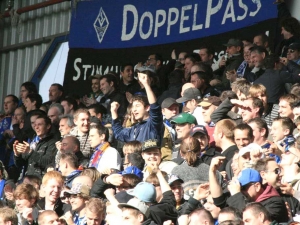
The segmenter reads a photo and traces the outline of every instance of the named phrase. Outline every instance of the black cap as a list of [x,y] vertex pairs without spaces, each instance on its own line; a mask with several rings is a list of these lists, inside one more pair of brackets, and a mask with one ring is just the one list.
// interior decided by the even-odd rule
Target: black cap
[[168,108],[174,104],[178,105],[178,104],[174,98],[166,98],[161,104],[161,108],[164,109],[164,108]]
[[296,50],[300,50],[300,43],[295,42],[295,43],[290,44],[288,48],[289,49]]
[[204,127],[206,126],[201,125],[197,125],[193,127],[190,132],[190,136],[194,136],[196,133],[200,133],[205,135],[208,136],[208,133],[206,128]]

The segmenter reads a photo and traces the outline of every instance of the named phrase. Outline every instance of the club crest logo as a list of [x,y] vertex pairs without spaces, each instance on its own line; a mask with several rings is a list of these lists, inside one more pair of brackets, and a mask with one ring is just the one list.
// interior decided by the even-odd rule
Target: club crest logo
[[98,15],[94,23],[94,27],[98,38],[99,43],[101,43],[108,27],[109,26],[109,22],[105,13],[101,7]]

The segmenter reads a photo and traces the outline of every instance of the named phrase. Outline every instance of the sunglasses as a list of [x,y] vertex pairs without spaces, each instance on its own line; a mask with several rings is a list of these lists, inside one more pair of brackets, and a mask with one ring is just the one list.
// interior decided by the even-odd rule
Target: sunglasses
[[279,175],[281,173],[281,169],[279,168],[274,169],[276,170],[270,171],[265,171],[268,172],[273,172],[277,175]]
[[291,49],[286,52],[288,53],[294,53],[296,51]]

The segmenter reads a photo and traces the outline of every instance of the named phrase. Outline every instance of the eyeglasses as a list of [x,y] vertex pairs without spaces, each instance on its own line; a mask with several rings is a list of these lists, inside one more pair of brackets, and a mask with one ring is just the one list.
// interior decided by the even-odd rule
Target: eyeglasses
[[71,194],[69,198],[70,199],[75,198],[73,199],[80,198],[82,197],[78,194]]
[[280,168],[276,168],[276,169],[272,171],[268,171],[268,170],[265,172],[273,172],[277,175],[281,173],[281,169]]
[[296,51],[291,49],[290,49],[286,52],[289,53],[294,53]]

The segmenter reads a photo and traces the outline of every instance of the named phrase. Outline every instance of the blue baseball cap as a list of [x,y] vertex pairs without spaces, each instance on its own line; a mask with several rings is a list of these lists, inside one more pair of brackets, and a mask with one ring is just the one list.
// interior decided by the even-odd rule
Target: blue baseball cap
[[238,177],[238,181],[239,181],[241,186],[244,186],[250,183],[257,182],[262,182],[262,179],[258,171],[250,168],[248,168],[243,170],[242,170]]
[[137,176],[141,179],[143,179],[143,172],[141,170],[134,166],[130,166],[128,167],[123,171],[119,173],[122,175],[129,174],[133,174]]
[[151,203],[156,202],[156,190],[154,186],[150,183],[146,182],[139,182],[141,183],[137,184],[135,188],[127,191],[127,193],[134,196],[142,201],[147,203]]

